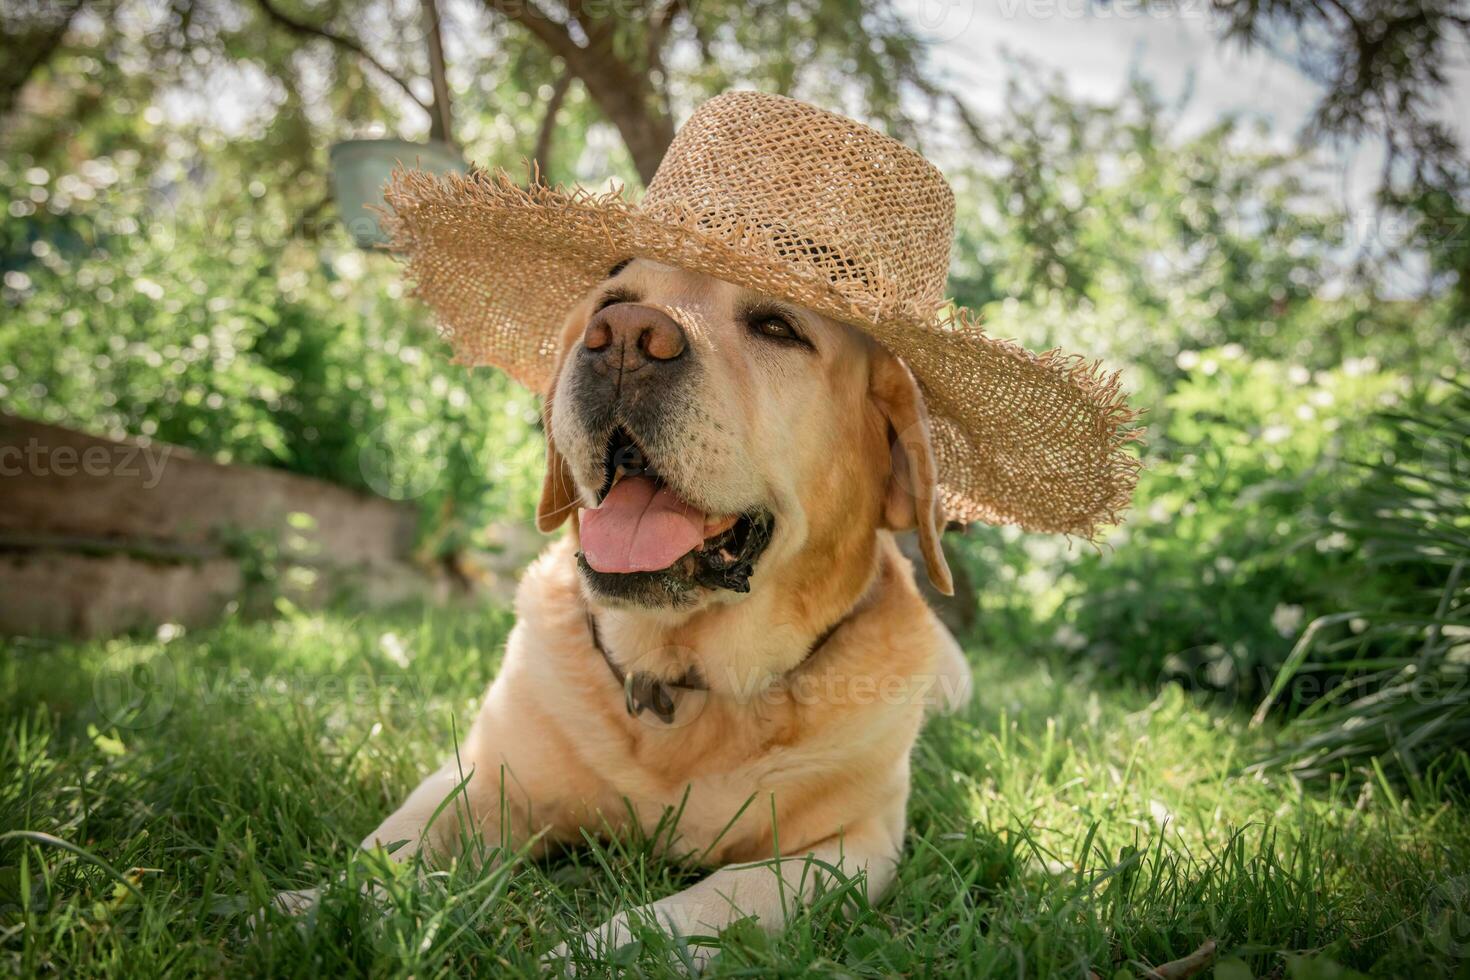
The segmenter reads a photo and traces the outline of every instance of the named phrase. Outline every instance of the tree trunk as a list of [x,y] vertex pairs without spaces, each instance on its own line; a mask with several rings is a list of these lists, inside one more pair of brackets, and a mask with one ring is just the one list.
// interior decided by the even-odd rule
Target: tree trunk
[[584,76],[582,80],[593,100],[618,130],[645,187],[650,183],[674,135],[673,120],[656,107],[653,93],[649,91],[629,92],[625,89],[595,84]]
[[46,64],[62,42],[81,5],[80,0],[70,0],[70,2],[60,2],[49,8],[43,6],[37,23],[24,26],[0,45],[0,121],[8,116],[19,100],[21,91],[33,74]]
[[[587,39],[586,47],[573,40],[567,23],[553,18],[531,0],[483,0],[492,9],[526,29],[554,55],[561,57],[568,71],[581,81],[597,108],[617,128],[644,185],[650,183],[674,135],[673,121],[655,89],[648,73],[622,60],[615,51],[609,23],[592,18],[578,21]],[[575,17],[582,13],[580,0],[569,3],[569,13]]]
[[574,77],[570,71],[564,68],[555,83],[550,97],[547,102],[532,158],[535,168],[536,179],[543,184],[550,184],[547,175],[549,170],[551,150],[556,127],[556,117],[564,101]]
[[427,39],[433,100],[430,111],[431,121],[430,139],[452,145],[457,145],[453,138],[451,105],[443,47],[439,13],[435,0],[422,0],[422,16]]
[[661,101],[648,76],[637,72],[615,58],[608,40],[593,48],[575,48],[562,54],[567,70],[581,81],[594,104],[617,129],[644,186],[650,183],[674,135],[673,121],[661,107]]

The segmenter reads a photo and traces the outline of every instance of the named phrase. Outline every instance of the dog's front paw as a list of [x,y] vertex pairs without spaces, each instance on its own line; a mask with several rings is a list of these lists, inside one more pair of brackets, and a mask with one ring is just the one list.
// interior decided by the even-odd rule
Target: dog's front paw
[[321,896],[322,889],[318,887],[308,889],[278,892],[273,898],[272,903],[276,909],[289,915],[298,916],[307,913],[315,907]]
[[316,906],[322,891],[321,887],[300,890],[278,892],[272,899],[267,906],[256,910],[247,920],[247,928],[253,932],[266,928],[270,920],[271,910],[298,919],[309,914]]
[[576,975],[578,961],[605,961],[622,948],[638,940],[639,928],[655,928],[670,937],[675,945],[674,964],[693,974],[701,971],[716,951],[708,946],[690,945],[686,940],[692,925],[676,906],[655,903],[615,915],[599,926],[584,933],[579,941],[561,943],[543,957],[543,964],[558,966],[568,974]]
[[636,938],[629,923],[629,913],[624,912],[614,916],[601,925],[584,933],[580,940],[560,943],[543,957],[543,963],[549,966],[559,966],[567,975],[576,975],[578,960],[605,960],[620,948],[629,944]]

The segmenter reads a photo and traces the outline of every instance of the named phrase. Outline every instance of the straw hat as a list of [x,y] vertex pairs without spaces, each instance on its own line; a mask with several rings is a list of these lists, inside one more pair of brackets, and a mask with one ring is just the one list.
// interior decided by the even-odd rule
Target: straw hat
[[944,294],[953,229],[954,197],[941,173],[913,150],[854,121],[788,98],[752,92],[733,92],[704,102],[677,133],[641,203],[624,201],[621,189],[601,196],[581,190],[519,185],[503,171],[438,176],[400,169],[387,186],[385,225],[419,295],[434,309],[460,363],[497,366],[531,389],[544,393],[552,381],[558,330],[567,311],[618,262],[635,255],[696,271],[801,305],[864,330],[904,360],[918,380],[928,407],[946,514],[950,520],[1017,524],[1027,529],[1094,536],[1100,524],[1116,523],[1134,488],[1139,462],[1125,445],[1137,436],[1115,373],[1056,350],[1039,355],[984,333],[968,311],[946,308]]

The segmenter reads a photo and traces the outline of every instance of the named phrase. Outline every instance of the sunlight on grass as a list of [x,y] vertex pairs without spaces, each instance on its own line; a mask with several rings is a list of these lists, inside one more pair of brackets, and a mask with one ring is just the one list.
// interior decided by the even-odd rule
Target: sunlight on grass
[[[73,644],[13,643],[0,671],[6,726],[0,764],[8,775],[1,792],[0,952],[10,973],[155,974],[163,971],[394,974],[536,973],[540,954],[616,909],[664,895],[701,875],[665,861],[668,834],[596,843],[545,862],[469,860],[433,872],[388,869],[354,846],[462,733],[495,666],[511,617],[497,612],[293,615],[271,622],[232,623],[200,633]],[[1133,976],[1215,939],[1233,975],[1325,976],[1330,963],[1384,975],[1423,976],[1465,969],[1461,870],[1470,862],[1470,825],[1436,785],[1303,788],[1282,776],[1241,774],[1267,732],[1247,731],[1245,715],[1206,708],[1174,686],[1155,694],[1097,683],[1028,653],[973,650],[979,696],[964,716],[933,721],[915,752],[908,845],[897,886],[876,908],[838,892],[775,938],[744,922],[725,934],[714,973],[821,970],[849,975],[945,974],[962,966],[971,975]],[[260,929],[249,924],[277,890],[341,881],[302,923],[268,912]],[[653,975],[670,972],[680,944],[649,933],[592,973],[632,964]]]

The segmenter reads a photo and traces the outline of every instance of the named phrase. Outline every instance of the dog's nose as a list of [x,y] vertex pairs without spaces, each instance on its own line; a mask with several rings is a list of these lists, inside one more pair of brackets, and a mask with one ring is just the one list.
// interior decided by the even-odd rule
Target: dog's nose
[[634,303],[616,303],[600,310],[591,318],[584,332],[583,342],[586,350],[610,361],[624,372],[635,370],[647,363],[669,362],[679,358],[687,348],[687,337],[678,323],[661,311]]

